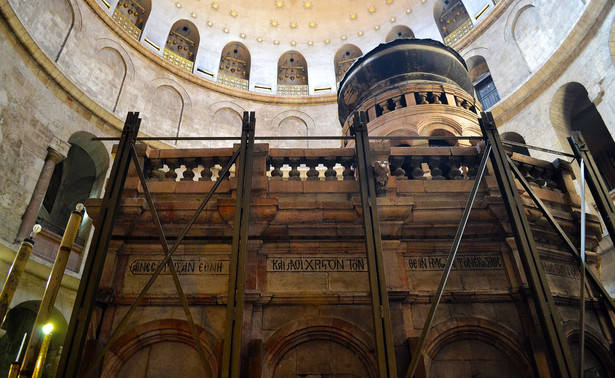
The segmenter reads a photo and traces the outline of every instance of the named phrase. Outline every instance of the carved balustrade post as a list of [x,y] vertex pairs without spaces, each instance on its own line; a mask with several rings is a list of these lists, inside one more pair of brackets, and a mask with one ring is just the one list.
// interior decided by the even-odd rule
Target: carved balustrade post
[[185,167],[186,168],[180,181],[194,181],[195,173],[193,170],[196,166],[196,159],[194,158],[183,158],[181,162]]
[[179,168],[179,159],[169,158],[164,160],[169,169],[165,174],[165,181],[176,181],[178,175],[175,169]]
[[317,169],[315,168],[318,166],[319,162],[320,159],[316,158],[306,158],[306,163],[309,169],[307,173],[306,172],[307,180],[311,181],[315,181],[319,180],[319,173]]
[[199,181],[212,181],[212,179],[213,173],[211,169],[214,165],[213,159],[211,158],[206,157],[200,159],[200,166],[201,164],[203,168],[200,173],[201,177],[200,176]]
[[289,172],[289,180],[294,181],[301,181],[300,172],[298,168],[301,162],[299,158],[288,158],[288,163],[291,168]]

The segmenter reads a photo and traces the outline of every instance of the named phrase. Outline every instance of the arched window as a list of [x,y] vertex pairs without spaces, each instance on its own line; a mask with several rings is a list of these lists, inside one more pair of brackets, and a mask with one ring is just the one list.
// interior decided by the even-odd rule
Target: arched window
[[249,50],[242,44],[238,42],[231,42],[224,47],[221,56],[217,81],[222,84],[229,87],[247,90],[249,81],[251,59]]
[[[58,235],[62,235],[68,219],[76,204],[83,203],[89,198],[97,198],[101,192],[109,162],[108,153],[101,141],[92,141],[92,135],[86,132],[77,132],[68,140],[71,145],[66,159],[59,163],[55,168],[38,216],[38,222],[42,224],[44,228]],[[85,238],[91,226],[89,218],[85,217],[80,229],[76,243],[83,246]]]
[[151,11],[151,0],[122,0],[118,2],[113,14],[113,18],[119,26],[123,28],[127,32],[136,39],[139,40],[143,29]]
[[576,92],[576,97],[571,107],[569,120],[572,132],[577,131],[581,132],[586,142],[600,172],[605,183],[609,190],[615,189],[615,143],[595,105],[589,100],[587,90],[579,84],[569,89]]
[[[522,136],[517,133],[513,132],[506,132],[501,134],[502,141],[509,141],[522,144],[526,144],[525,140]],[[512,146],[510,147],[505,145],[505,147],[514,153],[517,153],[523,155],[530,156],[529,151],[526,147],[516,146]]]
[[350,66],[363,54],[361,50],[356,46],[351,44],[346,44],[339,49],[336,53],[334,58],[334,62],[336,73],[336,81],[339,83],[342,79]]
[[457,42],[473,28],[473,25],[465,7],[461,0],[436,0],[434,7],[434,18],[439,30],[445,44],[451,45]]
[[404,25],[398,25],[393,27],[386,37],[385,42],[389,42],[398,39],[411,38],[415,38],[413,31],[408,27]]
[[303,55],[296,51],[288,51],[281,56],[278,62],[278,78],[277,82],[278,86],[277,94],[284,96],[303,96],[308,95],[308,78],[307,63]]
[[471,79],[475,88],[477,96],[483,107],[483,109],[487,110],[500,100],[500,98],[492,78],[486,60],[481,56],[474,56],[466,61]]
[[[33,327],[40,304],[40,301],[27,301],[19,304],[13,308],[8,312],[3,325],[6,330],[6,334],[0,339],[0,371],[7,372],[11,364],[17,356],[20,346],[25,334],[27,335],[21,355],[23,359],[25,347],[32,332]],[[59,310],[53,307],[49,321],[54,327],[50,335],[50,341],[43,370],[43,377],[53,376],[58,364],[63,342],[67,331],[67,323]]]
[[172,27],[168,36],[163,55],[164,59],[177,66],[190,72],[192,72],[199,43],[199,34],[198,30],[194,24],[187,20],[178,20]]

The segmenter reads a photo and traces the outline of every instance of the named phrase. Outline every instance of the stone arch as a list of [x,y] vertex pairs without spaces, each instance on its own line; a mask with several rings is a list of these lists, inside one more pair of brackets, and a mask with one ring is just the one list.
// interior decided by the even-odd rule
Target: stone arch
[[462,0],[436,0],[434,4],[433,17],[443,40],[464,24],[469,18],[469,16]]
[[163,78],[159,78],[152,80],[149,86],[149,95],[147,101],[149,107],[148,116],[143,116],[144,125],[143,131],[151,134],[153,130],[156,135],[172,135],[179,136],[182,124],[190,124],[191,106],[191,99],[187,91],[179,84],[171,79]]
[[[38,216],[63,231],[71,212],[75,209],[75,204],[84,203],[86,199],[99,197],[102,192],[107,170],[109,166],[109,154],[102,142],[93,140],[94,135],[84,131],[72,134],[68,141],[71,146],[65,159],[56,165]],[[79,237],[85,239],[91,227],[91,223],[88,217],[84,217],[79,232]],[[56,232],[53,228],[51,231]]]
[[488,109],[497,103],[500,99],[497,89],[491,75],[489,67],[484,57],[480,55],[475,55],[465,60],[466,62],[471,80],[475,89],[476,94],[484,109]]
[[361,49],[355,45],[351,44],[345,44],[339,49],[337,51],[334,57],[334,65],[336,77],[336,81],[340,82],[349,68],[359,57],[363,55]]
[[[510,24],[510,37],[514,42],[530,72],[535,72],[546,62],[553,52],[553,46],[550,45],[547,32],[548,28],[537,8],[533,4],[527,3],[524,5],[518,5]],[[509,32],[506,29],[505,36]]]
[[[264,348],[266,352],[263,369],[263,377],[272,378],[276,376],[276,371],[287,355],[293,351],[297,352],[298,348],[307,346],[311,343],[328,343],[357,357],[357,362],[362,372],[366,372],[368,377],[377,377],[377,363],[372,352],[375,348],[372,338],[362,329],[344,320],[337,318],[324,318],[302,319],[291,322],[280,328],[265,341]],[[331,361],[332,355],[327,355],[323,358]]]
[[99,39],[96,44],[97,50],[97,64],[93,71],[89,75],[89,80],[98,83],[96,92],[91,97],[104,97],[98,99],[98,103],[103,105],[116,113],[123,89],[127,78],[133,78],[135,73],[133,62],[128,54],[122,46],[113,40],[105,39]]
[[[310,130],[315,129],[315,122],[309,115],[303,112],[295,110],[289,110],[277,114],[272,120],[270,126],[270,130],[278,132],[278,135],[288,136],[297,135],[290,132],[285,132],[283,125],[286,122],[296,122],[295,127],[302,126],[297,130],[301,130],[303,136],[310,136]],[[309,141],[287,141],[283,143],[278,142],[278,147],[309,147]]]
[[[585,341],[584,356],[584,370],[596,374],[591,376],[607,377],[609,372],[615,372],[615,360],[608,347],[609,343],[600,336],[602,332],[596,330],[590,325],[586,324],[584,337]],[[579,352],[579,332],[580,326],[579,322],[575,320],[564,322],[563,327],[564,333],[568,341],[573,359],[577,367]]]
[[[245,81],[245,88],[240,89],[247,89],[247,87],[250,75],[251,61],[251,55],[249,49],[242,43],[236,41],[228,43],[223,49],[221,53],[218,78],[221,74],[244,81]],[[226,83],[227,85],[233,83]]]
[[[523,144],[527,144],[526,143],[525,139],[519,134],[515,132],[503,132],[501,136],[502,141],[509,141]],[[523,155],[530,156],[529,150],[525,147],[515,146],[505,146],[506,149],[514,153],[522,154]]]
[[[6,330],[6,334],[0,339],[0,369],[3,371],[8,371],[10,365],[14,360],[18,352],[25,333],[31,334],[40,303],[38,299],[20,303],[12,308],[7,314],[3,325]],[[50,343],[47,356],[47,361],[52,361],[58,357],[67,331],[67,324],[66,320],[62,314],[57,308],[53,308],[49,321],[54,327],[50,337]],[[51,373],[52,367],[50,366],[43,370],[46,377]]]
[[[243,111],[238,111],[236,106],[228,106],[218,107],[212,114],[211,130],[210,133],[212,136],[223,137],[229,136],[230,137],[239,137],[242,133]],[[238,142],[230,139],[225,141],[215,141],[211,144],[218,147],[228,147],[234,145],[232,144]]]
[[615,143],[595,105],[590,101],[586,87],[577,82],[570,82],[560,87],[552,98],[550,109],[550,118],[556,134],[564,150],[571,151],[567,139],[570,134],[576,131],[581,131],[593,156],[597,166],[607,187],[611,189],[615,188],[615,165],[613,161],[615,157]]
[[[174,319],[163,319],[148,322],[126,332],[115,341],[109,350],[111,357],[107,359],[102,367],[101,377],[113,377],[124,375],[131,362],[136,363],[144,352],[152,353],[154,348],[159,347],[170,352],[170,357],[173,357],[173,349],[175,348],[175,354],[191,350],[195,351],[193,356],[188,356],[184,353],[178,357],[185,363],[191,357],[189,366],[177,366],[183,368],[189,369],[179,376],[202,376],[202,365],[198,358],[189,325],[186,321]],[[205,350],[205,356],[211,372],[211,376],[216,377],[219,369],[217,351],[221,350],[221,344],[214,335],[197,325],[200,340]],[[161,358],[165,358],[165,353],[157,353]],[[181,348],[186,345],[191,348]],[[163,364],[168,361],[162,361]]]
[[429,136],[433,131],[438,129],[445,130],[449,132],[453,135],[458,136],[462,135],[463,131],[463,126],[458,122],[454,120],[448,118],[442,117],[431,117],[430,119],[420,122],[417,126],[418,135],[425,136]]
[[[15,13],[19,16],[21,22],[43,52],[53,61],[57,62],[73,29],[81,30],[81,16],[77,2],[73,0],[32,0],[34,1],[20,2],[12,1],[11,6],[15,9]],[[42,13],[41,9],[49,10]]]
[[408,38],[415,38],[415,36],[413,32],[408,26],[404,25],[395,25],[389,32],[386,37],[385,42],[389,42],[397,39]]
[[[418,132],[411,129],[405,128],[403,129],[397,129],[390,132],[384,136],[407,137],[418,136]],[[415,145],[415,140],[411,139],[396,139],[389,142],[391,147],[406,147]]]
[[[486,355],[486,348],[490,349],[488,354],[501,368],[500,374],[501,378],[517,376],[530,377],[534,376],[531,360],[525,351],[524,345],[516,333],[500,323],[481,318],[468,317],[451,319],[436,324],[428,334],[425,343],[425,354],[430,359],[427,363],[428,377],[443,368],[449,371],[456,371],[458,376],[470,376],[472,372],[464,372],[461,366],[447,366],[446,356],[453,350],[457,359],[468,361],[472,359],[472,351],[481,348],[481,354]],[[482,360],[480,364],[475,364],[471,367],[480,369],[484,366],[489,366]],[[495,372],[491,371],[487,376],[493,376]]]

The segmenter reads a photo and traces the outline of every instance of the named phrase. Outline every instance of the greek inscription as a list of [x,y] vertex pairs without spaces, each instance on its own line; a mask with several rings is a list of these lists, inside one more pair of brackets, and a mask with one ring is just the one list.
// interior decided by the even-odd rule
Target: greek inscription
[[359,257],[322,257],[300,257],[296,258],[276,257],[267,258],[267,271],[272,272],[359,272],[366,271],[366,262],[365,258]]
[[[189,260],[174,260],[173,263],[178,275],[205,275],[228,274],[228,268],[229,262],[224,260],[208,260],[193,259]],[[152,275],[158,268],[162,260],[148,259],[138,259],[131,262],[129,266],[129,271],[134,275]],[[169,266],[165,265],[160,274],[170,274]]]
[[578,279],[580,276],[579,268],[573,265],[557,263],[542,261],[542,266],[546,273],[553,275]]
[[[466,255],[456,257],[452,266],[452,270],[473,270],[502,269],[504,268],[501,257],[497,255],[491,256],[471,256]],[[428,257],[406,257],[406,266],[409,271],[441,271],[445,268],[447,261],[447,256],[432,256]]]

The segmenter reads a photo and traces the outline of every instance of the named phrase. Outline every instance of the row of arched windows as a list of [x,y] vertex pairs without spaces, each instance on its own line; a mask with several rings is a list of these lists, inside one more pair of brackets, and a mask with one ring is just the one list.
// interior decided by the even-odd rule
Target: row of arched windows
[[[178,20],[171,28],[164,48],[163,57],[171,63],[190,72],[194,70],[194,64],[199,44],[199,33],[197,27],[191,22],[187,20]],[[218,73],[218,83],[232,87],[247,90],[250,74],[250,53],[246,46],[239,42],[231,42],[222,49]],[[288,51],[281,56],[278,62],[277,75],[278,92],[298,86],[305,86],[305,91],[286,93],[289,94],[307,94],[308,74],[306,59],[298,51]],[[120,0],[114,11],[114,20],[138,40],[151,10],[151,0]],[[341,47],[335,55],[334,62],[336,81],[339,82],[353,62],[364,53],[355,45],[348,44]],[[460,0],[438,0],[436,6],[439,10],[439,2],[444,2],[443,12],[434,10],[434,15],[437,23],[446,22],[447,9],[453,9],[464,8]],[[414,33],[410,28],[404,25],[397,25],[392,28],[385,38],[386,43],[401,38],[414,38]],[[440,31],[444,39],[450,28],[445,28]],[[210,75],[214,74],[205,72]]]

